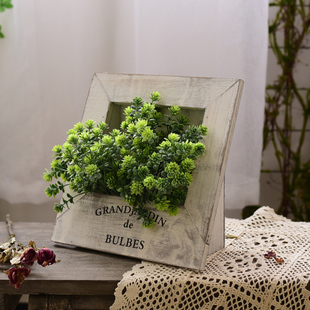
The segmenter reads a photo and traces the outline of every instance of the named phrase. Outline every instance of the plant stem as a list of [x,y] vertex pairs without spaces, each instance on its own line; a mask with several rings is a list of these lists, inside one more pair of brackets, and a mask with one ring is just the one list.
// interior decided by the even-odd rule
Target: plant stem
[[[304,172],[302,158],[301,158],[303,146],[306,139],[307,124],[309,119],[309,98],[307,94],[306,100],[302,97],[296,84],[294,73],[298,62],[298,57],[306,37],[309,33],[310,23],[310,5],[306,4],[303,0],[277,0],[270,4],[272,6],[277,6],[278,8],[274,21],[270,24],[269,31],[269,36],[270,46],[277,60],[278,64],[281,69],[281,73],[272,85],[267,85],[267,90],[265,114],[263,151],[271,141],[281,175],[282,191],[282,195],[278,213],[287,216],[291,214],[298,220],[304,220],[307,216],[309,201],[306,195],[300,196],[304,190],[301,185],[300,180],[307,177]],[[302,114],[301,128],[298,128],[299,136],[291,135],[294,128],[293,118],[293,107],[301,107]],[[282,32],[283,40],[279,45],[279,33]],[[297,145],[293,145],[293,138],[296,139]],[[304,89],[309,92],[310,89]]]
[[12,228],[12,223],[13,223],[10,218],[10,214],[7,214],[6,217],[6,221],[8,232],[11,238],[12,236],[12,240],[14,240],[14,242],[13,242],[15,250],[17,250],[17,245],[15,235]]
[[15,237],[15,235],[12,229],[12,221],[10,219],[10,214],[7,214],[6,217],[6,222],[9,235],[14,235]]

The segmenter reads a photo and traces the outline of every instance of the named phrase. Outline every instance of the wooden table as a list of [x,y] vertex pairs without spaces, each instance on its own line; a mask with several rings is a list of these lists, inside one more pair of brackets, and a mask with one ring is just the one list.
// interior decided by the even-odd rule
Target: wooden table
[[[55,309],[59,310],[68,309],[108,309],[112,304],[114,300],[114,291],[123,274],[127,271],[131,270],[132,266],[141,261],[135,259],[68,246],[56,244],[51,240],[54,223],[31,223],[22,222],[18,223],[13,223],[13,230],[16,236],[16,241],[27,245],[32,239],[40,249],[44,246],[54,251],[56,258],[61,260],[61,262],[44,268],[36,263],[19,290],[10,285],[6,274],[0,271],[0,309],[11,310],[15,309],[23,293],[29,295],[29,299],[28,310],[46,310]],[[8,235],[5,222],[0,223],[0,242],[4,242]],[[1,271],[9,269],[11,264],[0,264]]]

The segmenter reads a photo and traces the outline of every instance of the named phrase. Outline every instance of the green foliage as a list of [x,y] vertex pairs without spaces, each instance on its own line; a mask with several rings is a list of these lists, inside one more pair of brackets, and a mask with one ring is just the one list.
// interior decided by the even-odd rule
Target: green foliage
[[0,38],[4,38],[5,37],[2,31],[2,27],[0,24]]
[[[13,1],[11,0],[0,0],[0,13],[5,11],[7,9],[13,8],[13,6],[11,2]],[[2,28],[0,24],[0,38],[4,38],[5,37],[2,31]]]
[[[270,45],[279,65],[281,72],[275,81],[271,85],[267,85],[266,96],[265,119],[263,136],[264,140],[263,146],[264,150],[270,143],[274,150],[274,155],[281,173],[282,191],[282,196],[280,205],[277,212],[285,216],[293,216],[295,220],[305,220],[310,221],[310,196],[305,193],[309,190],[309,165],[310,160],[302,158],[310,112],[310,88],[301,88],[296,82],[295,74],[299,56],[302,48],[305,42],[308,38],[310,26],[310,7],[302,0],[278,0],[269,4],[278,8],[275,18],[269,25],[269,39]],[[301,110],[301,119],[295,120],[296,116],[294,111]],[[299,124],[296,129],[294,124]],[[304,185],[308,185],[306,190]],[[303,91],[306,95],[302,95]],[[269,172],[265,170],[261,172]]]
[[[114,129],[109,133],[107,124],[103,122],[97,124],[92,120],[77,124],[67,132],[67,140],[62,146],[56,145],[53,149],[55,159],[51,162],[51,168],[44,173],[44,180],[50,183],[46,190],[46,196],[54,197],[68,186],[77,195],[92,193],[100,193],[121,196],[137,211],[138,219],[143,219],[142,226],[151,227],[153,222],[148,216],[148,212],[145,208],[146,203],[153,202],[156,208],[171,215],[177,215],[180,205],[184,204],[188,187],[192,180],[192,173],[195,167],[194,161],[201,155],[205,154],[205,146],[199,141],[207,133],[207,129],[204,125],[190,127],[188,119],[180,114],[180,108],[175,106],[168,108],[168,114],[164,115],[158,111],[155,102],[160,100],[160,95],[157,91],[150,94],[151,102],[145,102],[139,97],[134,98],[131,103],[124,111],[125,119],[121,124],[119,129]],[[54,209],[59,213],[72,202],[74,197],[67,193],[67,197],[63,197],[61,203],[56,204]]]
[[0,12],[4,12],[7,9],[13,8],[13,6],[11,2],[13,1],[11,0],[0,0]]

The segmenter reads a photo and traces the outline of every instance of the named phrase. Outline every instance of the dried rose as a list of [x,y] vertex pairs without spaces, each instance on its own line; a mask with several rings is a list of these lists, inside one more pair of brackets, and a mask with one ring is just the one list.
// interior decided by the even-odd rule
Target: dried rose
[[275,259],[278,264],[282,264],[284,261],[284,259],[280,258],[276,258],[275,256]]
[[263,256],[268,259],[275,258],[276,257],[276,253],[272,251],[268,252],[268,253]]
[[26,248],[23,253],[21,257],[20,258],[20,263],[23,264],[30,266],[32,266],[35,261],[37,260],[38,254],[35,249],[30,247],[31,248]]
[[10,284],[14,286],[14,287],[18,289],[23,282],[26,276],[27,277],[30,273],[30,269],[25,267],[21,267],[17,268],[13,267],[11,268],[5,272],[8,276]]
[[56,257],[53,251],[47,248],[41,248],[43,249],[39,250],[37,258],[38,264],[42,265],[44,267],[56,263]]
[[281,264],[285,261],[281,258],[279,258],[277,257],[275,252],[273,251],[271,251],[266,254],[264,254],[264,257],[268,259],[272,259],[271,258],[275,259],[275,261],[279,264]]

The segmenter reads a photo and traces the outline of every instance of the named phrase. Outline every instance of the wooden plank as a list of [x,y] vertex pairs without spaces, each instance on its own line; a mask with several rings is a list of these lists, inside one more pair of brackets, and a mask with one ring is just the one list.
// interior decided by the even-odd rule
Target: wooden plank
[[222,234],[223,229],[225,232],[225,188],[224,183],[223,181],[220,197],[216,211],[214,222],[217,224],[213,227],[209,240],[209,245],[208,252],[205,253],[205,260],[209,254],[209,253],[213,253],[217,251],[219,245],[225,246],[225,235]]
[[65,310],[72,309],[71,298],[71,296],[63,295],[52,295],[48,296],[48,310]]
[[29,295],[28,310],[48,310],[48,295]]
[[[117,285],[121,279],[117,281],[79,281],[67,280],[65,281],[59,280],[48,283],[48,280],[42,272],[42,280],[36,280],[28,277],[26,281],[22,284],[21,289],[19,289],[19,293],[28,294],[54,294],[59,295],[63,294],[82,295],[112,295],[115,291]],[[10,295],[17,295],[16,289],[10,286],[7,286],[5,282],[0,280],[0,287],[3,288],[3,293]]]
[[113,304],[115,299],[114,295],[110,295],[112,296],[72,296],[72,309],[80,310],[81,309],[86,310],[90,310],[101,309],[99,310],[109,309],[112,305]]
[[114,302],[114,295],[108,296],[89,296],[67,295],[30,295],[29,298],[28,310],[66,310],[70,309],[75,310],[102,310],[109,309]]
[[0,294],[0,309],[7,310],[15,310],[16,306],[17,306],[22,295],[18,294],[19,295],[14,295]]
[[[39,294],[96,295],[113,295],[115,289],[123,274],[131,269],[135,264],[140,262],[140,260],[128,258],[110,254],[69,246],[60,246],[51,241],[54,223],[19,223],[13,223],[13,229],[16,235],[17,241],[27,245],[30,240],[34,240],[39,248],[46,246],[55,252],[56,256],[61,262],[51,266],[43,267],[36,265],[32,269],[30,274],[18,290],[11,286],[5,273],[0,272],[0,290],[2,294],[11,294],[15,295],[24,294]],[[0,240],[4,241],[8,236],[7,230],[5,222],[0,222]],[[11,268],[9,264],[1,267],[3,270]]]
[[[208,136],[203,139],[207,150],[204,158],[198,158],[196,166],[193,175],[193,181],[190,185],[189,192],[194,194],[188,196],[190,203],[189,210],[194,210],[191,214],[193,220],[206,243],[210,244],[214,227],[221,224],[215,221],[217,210],[220,203],[221,195],[224,195],[223,189],[225,170],[228,158],[228,154],[231,143],[234,128],[237,116],[238,104],[232,104],[235,102],[239,102],[242,88],[242,84],[236,82],[212,103],[207,106],[206,111],[204,124],[207,124],[210,129]],[[224,237],[224,226],[223,229],[222,237]]]

